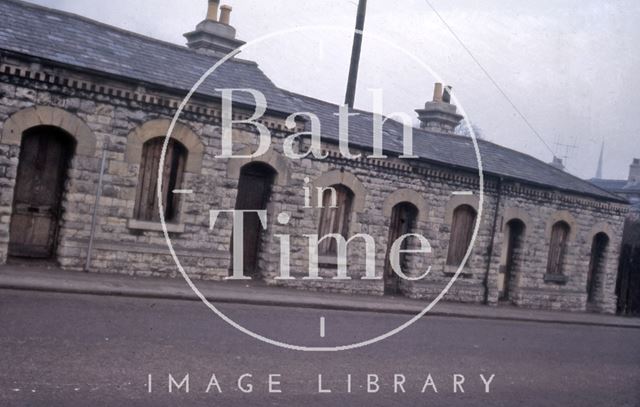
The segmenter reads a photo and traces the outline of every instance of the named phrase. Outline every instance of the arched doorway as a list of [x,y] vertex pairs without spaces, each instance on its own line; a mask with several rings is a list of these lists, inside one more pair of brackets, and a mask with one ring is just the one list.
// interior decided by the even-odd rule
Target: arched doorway
[[506,231],[505,240],[507,244],[506,251],[506,258],[500,270],[498,282],[499,300],[504,301],[510,301],[516,279],[521,264],[525,230],[525,225],[520,219],[513,219],[506,224]]
[[9,256],[23,258],[49,259],[54,258],[62,210],[61,203],[69,165],[75,148],[75,142],[72,137],[56,127],[48,126],[38,126],[24,132],[21,143],[10,228]]
[[591,250],[590,261],[587,278],[587,293],[588,303],[592,304],[596,302],[600,299],[598,294],[602,286],[604,279],[606,253],[609,241],[609,237],[604,233],[600,232],[593,237]]
[[[247,164],[241,169],[235,210],[265,210],[269,201],[273,184],[277,173],[271,166],[263,163],[256,162]],[[243,254],[243,259],[244,275],[251,277],[258,277],[258,269],[257,269],[263,229],[259,216],[254,213],[247,213],[244,217],[243,240],[244,247]]]
[[[393,207],[390,224],[387,250],[385,262],[384,275],[384,288],[385,294],[392,295],[400,293],[400,278],[394,271],[390,263],[390,255],[391,247],[396,240],[402,236],[413,232],[418,215],[418,210],[415,205],[407,202],[401,202]],[[400,259],[400,264],[406,275],[407,262],[406,255],[404,253]],[[407,240],[404,240],[402,248],[403,250],[407,248]]]

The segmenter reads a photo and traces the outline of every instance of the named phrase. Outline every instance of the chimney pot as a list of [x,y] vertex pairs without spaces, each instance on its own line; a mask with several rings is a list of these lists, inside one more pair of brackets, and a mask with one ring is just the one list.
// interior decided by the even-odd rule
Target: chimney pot
[[[207,17],[208,18],[196,25],[195,30],[184,34],[188,47],[204,54],[213,55],[220,57],[224,56],[246,43],[236,38],[236,31],[234,27],[229,24],[229,15],[231,11],[231,7],[227,6],[220,6],[219,0],[208,0],[209,7]],[[220,15],[217,14],[220,9]]]
[[220,17],[220,23],[228,25],[230,24],[230,15],[232,10],[232,6],[224,5],[220,7],[221,12]]
[[552,162],[551,161],[550,165],[560,170],[565,170],[565,165],[564,167],[563,159],[556,156],[554,156]]
[[630,166],[628,182],[635,183],[640,182],[640,159],[636,158],[634,158],[631,165]]
[[452,91],[452,87],[450,86],[446,86],[443,93],[442,100],[445,103],[450,104],[451,102]]
[[208,0],[208,5],[207,20],[214,21],[218,21],[218,16],[219,0]]
[[436,102],[442,102],[443,88],[443,87],[442,83],[435,83],[434,90],[433,101]]

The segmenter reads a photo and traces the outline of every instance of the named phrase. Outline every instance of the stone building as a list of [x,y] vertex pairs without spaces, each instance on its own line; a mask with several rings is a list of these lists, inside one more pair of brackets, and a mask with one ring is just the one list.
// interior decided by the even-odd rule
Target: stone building
[[602,178],[602,169],[601,171],[602,162],[600,163],[598,173],[600,175],[590,180],[591,183],[607,191],[623,197],[628,200],[631,205],[633,211],[640,211],[640,159],[636,158],[635,157],[629,167],[629,174],[627,178],[619,180],[615,179],[606,179]]
[[[362,156],[354,160],[339,153],[339,106],[277,88],[254,63],[235,58],[222,65],[192,97],[172,134],[165,161],[163,200],[164,214],[175,251],[186,271],[195,278],[221,280],[230,275],[232,220],[222,214],[211,229],[210,209],[267,209],[267,232],[262,230],[259,217],[247,218],[244,227],[244,267],[247,274],[274,284],[346,293],[397,294],[426,299],[435,298],[451,279],[467,253],[479,213],[478,234],[462,274],[448,292],[447,300],[494,304],[507,300],[519,306],[571,310],[615,311],[616,268],[622,229],[628,206],[625,200],[527,155],[484,141],[478,141],[484,168],[484,206],[479,207],[480,176],[472,140],[452,133],[462,118],[438,85],[433,100],[417,111],[422,125],[412,131],[415,158],[403,158],[403,125],[387,120],[384,129],[384,158],[372,158],[373,114],[360,111],[349,119],[349,150]],[[230,24],[230,8],[226,7],[218,19],[218,1],[210,1],[207,19],[186,35],[189,48],[166,43],[73,15],[15,0],[0,0],[0,262],[29,258],[48,258],[66,269],[145,276],[175,276],[177,271],[160,226],[156,187],[161,147],[175,111],[187,91],[224,53],[241,44]],[[217,88],[253,88],[266,95],[270,108],[259,121],[271,131],[273,142],[269,152],[256,159],[220,159],[221,141],[221,96]],[[322,232],[349,237],[362,232],[375,237],[375,271],[383,279],[365,280],[365,241],[359,238],[349,245],[348,260],[350,280],[336,280],[336,245],[325,240],[319,245],[320,279],[304,279],[309,269],[308,235]],[[322,123],[322,150],[329,158],[290,160],[283,155],[285,139],[313,124],[299,116],[294,128],[287,127],[286,117],[295,112],[314,112]],[[417,278],[430,266],[428,278],[417,281],[400,280],[389,268],[388,249],[391,241],[407,232],[425,235],[432,247],[432,255],[404,255],[400,263],[406,275]],[[255,125],[234,127],[234,151],[248,153],[256,149]],[[291,279],[279,279],[281,235],[291,235]],[[336,200],[337,208],[308,209],[303,206],[306,187],[324,204]],[[254,113],[254,99],[245,96],[233,107],[238,119]],[[303,152],[310,147],[310,139],[299,138],[294,147]],[[191,189],[192,194],[172,193],[177,190]]]
[[631,209],[628,214],[625,222],[616,288],[617,304],[618,313],[640,315],[640,159],[634,159],[630,165],[627,179],[618,180],[602,178],[602,153],[601,156],[597,176],[589,181],[593,184],[605,190],[623,197],[631,203]]

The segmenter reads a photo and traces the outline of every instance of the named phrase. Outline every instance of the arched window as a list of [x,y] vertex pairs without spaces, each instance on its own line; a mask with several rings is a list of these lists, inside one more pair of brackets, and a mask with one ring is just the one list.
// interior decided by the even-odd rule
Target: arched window
[[[323,194],[323,203],[319,225],[319,239],[330,234],[339,234],[348,239],[350,221],[354,195],[350,189],[343,185],[334,185],[331,187],[325,188]],[[335,239],[324,239],[319,245],[319,254],[324,256],[337,255],[337,243]]]
[[570,232],[570,227],[566,222],[561,221],[554,224],[552,230],[549,251],[547,269],[547,274],[552,275],[562,275],[563,273],[564,258],[566,250],[567,242]]
[[[159,208],[157,194],[158,172],[163,145],[165,140],[163,136],[146,141],[143,147],[134,217],[138,220],[145,221],[159,221]],[[165,220],[168,222],[177,220],[179,204],[179,196],[172,192],[181,187],[187,156],[187,150],[179,141],[169,140],[162,173],[163,179],[163,187],[162,196]]]
[[454,211],[451,229],[451,234],[447,259],[447,265],[458,266],[462,263],[470,245],[473,234],[474,226],[476,219],[476,212],[474,208],[468,205],[461,205]]

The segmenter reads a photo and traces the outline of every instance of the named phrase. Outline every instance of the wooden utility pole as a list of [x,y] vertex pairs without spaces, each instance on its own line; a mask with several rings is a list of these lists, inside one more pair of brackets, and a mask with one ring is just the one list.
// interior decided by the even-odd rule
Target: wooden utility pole
[[354,107],[356,88],[357,83],[362,44],[364,26],[366,14],[367,0],[359,0],[355,31],[352,52],[347,88],[345,100],[345,104],[352,108]]

